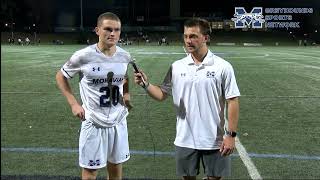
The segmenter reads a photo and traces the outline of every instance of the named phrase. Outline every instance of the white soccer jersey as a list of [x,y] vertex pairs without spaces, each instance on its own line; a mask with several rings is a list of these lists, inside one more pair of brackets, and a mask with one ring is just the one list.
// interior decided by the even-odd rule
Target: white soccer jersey
[[225,122],[224,115],[224,108],[226,99],[240,96],[233,69],[230,63],[215,55],[209,50],[202,63],[198,65],[195,64],[191,56],[191,54],[184,58],[173,63],[161,87],[164,92],[170,93],[170,88],[173,97],[173,101],[177,111],[176,138],[174,144],[178,146],[196,149],[218,149],[223,141],[224,129]]
[[105,127],[112,127],[125,118],[128,114],[128,110],[123,104],[122,98],[123,94],[123,86],[128,64],[131,58],[129,53],[117,46],[115,54],[113,56],[109,57],[102,53],[97,46],[97,44],[94,44],[78,51],[73,54],[69,61],[66,62],[61,69],[62,72],[66,78],[72,78],[75,74],[79,73],[81,78],[80,83],[79,81],[80,92],[86,119],[91,121],[98,125]]

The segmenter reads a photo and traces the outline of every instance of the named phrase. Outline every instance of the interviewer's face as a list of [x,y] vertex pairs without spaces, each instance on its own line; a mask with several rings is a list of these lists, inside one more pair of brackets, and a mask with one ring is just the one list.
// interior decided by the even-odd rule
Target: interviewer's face
[[200,30],[199,26],[195,26],[193,27],[184,27],[184,40],[185,46],[186,48],[189,53],[192,53],[199,50],[199,49],[205,45],[206,45],[207,39],[208,41],[208,36],[202,34]]
[[101,42],[105,45],[109,47],[116,45],[120,37],[121,29],[121,23],[118,21],[106,19],[104,19],[95,29],[96,33],[99,37],[99,42]]

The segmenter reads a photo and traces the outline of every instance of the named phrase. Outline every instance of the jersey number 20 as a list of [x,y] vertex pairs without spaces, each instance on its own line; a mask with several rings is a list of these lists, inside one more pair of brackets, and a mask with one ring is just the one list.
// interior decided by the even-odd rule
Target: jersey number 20
[[119,87],[117,86],[113,86],[109,87],[108,86],[104,87],[101,87],[99,91],[101,92],[105,92],[105,94],[100,96],[100,106],[103,107],[111,107],[111,102],[115,107],[118,104],[119,100],[120,93],[119,91]]

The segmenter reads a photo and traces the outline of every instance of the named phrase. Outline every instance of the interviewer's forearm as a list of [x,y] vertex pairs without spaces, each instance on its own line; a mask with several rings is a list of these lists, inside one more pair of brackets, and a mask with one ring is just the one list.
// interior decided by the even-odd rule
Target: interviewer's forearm
[[229,99],[228,102],[228,130],[231,131],[236,131],[238,126],[239,110],[239,104],[237,96],[236,98]]
[[154,99],[160,101],[162,101],[166,99],[167,97],[166,93],[163,92],[159,86],[154,85],[153,86],[150,82],[149,85],[145,88],[147,93]]

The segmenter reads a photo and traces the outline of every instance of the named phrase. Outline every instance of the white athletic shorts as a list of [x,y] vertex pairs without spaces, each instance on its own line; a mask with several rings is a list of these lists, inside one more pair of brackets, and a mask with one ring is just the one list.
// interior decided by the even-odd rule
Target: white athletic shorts
[[93,122],[86,120],[82,122],[80,135],[79,142],[79,165],[84,168],[91,169],[97,169],[105,167],[107,164],[107,162],[118,164],[127,161],[130,157],[128,139],[127,122],[125,118],[115,126],[111,127],[102,127],[96,126]]

